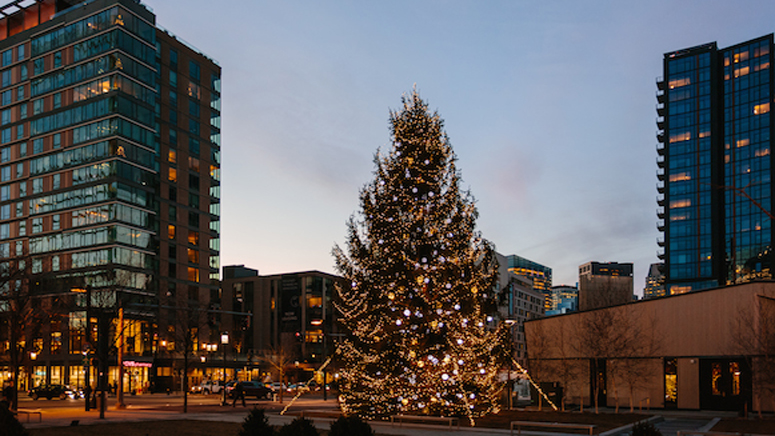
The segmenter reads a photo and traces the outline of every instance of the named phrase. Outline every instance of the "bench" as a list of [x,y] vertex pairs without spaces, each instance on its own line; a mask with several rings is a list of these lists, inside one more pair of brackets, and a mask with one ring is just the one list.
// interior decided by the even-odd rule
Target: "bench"
[[517,427],[518,433],[520,436],[522,427],[544,427],[562,429],[579,429],[588,430],[590,436],[594,434],[594,430],[597,425],[567,423],[547,422],[516,421],[515,421],[512,421],[510,426],[511,434],[513,436],[515,426]]
[[439,417],[435,416],[413,415],[394,415],[390,417],[392,427],[397,421],[400,427],[402,423],[407,421],[423,423],[425,422],[429,423],[444,422],[448,423],[450,430],[454,422],[458,429],[460,428],[459,419],[456,417]]
[[26,415],[27,420],[26,421],[28,424],[30,421],[30,415],[37,415],[39,418],[39,422],[42,422],[42,414],[40,410],[19,409],[17,410],[11,410],[12,413],[16,416],[20,415],[21,414]]

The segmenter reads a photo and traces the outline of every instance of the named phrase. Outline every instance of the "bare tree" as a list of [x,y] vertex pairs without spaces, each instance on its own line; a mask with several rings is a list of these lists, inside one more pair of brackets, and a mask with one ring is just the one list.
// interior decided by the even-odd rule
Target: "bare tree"
[[195,357],[194,352],[198,346],[201,330],[207,321],[207,308],[190,299],[185,305],[180,305],[175,311],[175,343],[176,349],[181,353],[183,368],[182,384],[183,396],[183,413],[187,413],[188,393],[189,389],[188,382],[188,374]]
[[[285,374],[288,367],[294,363],[294,355],[286,351],[286,348],[282,346],[278,348],[273,348],[264,351],[263,355],[259,357],[259,360],[269,365],[273,370],[277,371],[280,382],[283,383],[285,379]],[[283,403],[283,393],[284,389],[280,388],[279,402]]]
[[762,414],[762,394],[767,395],[775,411],[775,298],[763,295],[757,295],[755,309],[758,316],[753,317],[756,322],[752,322],[752,315],[750,311],[741,309],[737,317],[733,322],[732,330],[736,339],[737,348],[740,354],[745,356],[749,367],[752,371],[752,384],[758,388],[755,392],[755,398],[760,419]]

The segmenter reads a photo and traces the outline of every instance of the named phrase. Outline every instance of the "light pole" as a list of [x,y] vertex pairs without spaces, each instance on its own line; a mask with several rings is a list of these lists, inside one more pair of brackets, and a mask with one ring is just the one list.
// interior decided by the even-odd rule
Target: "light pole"
[[223,350],[223,388],[222,386],[223,394],[223,403],[224,407],[227,403],[226,388],[226,349],[229,342],[229,336],[228,332],[223,332],[221,335],[221,343]]

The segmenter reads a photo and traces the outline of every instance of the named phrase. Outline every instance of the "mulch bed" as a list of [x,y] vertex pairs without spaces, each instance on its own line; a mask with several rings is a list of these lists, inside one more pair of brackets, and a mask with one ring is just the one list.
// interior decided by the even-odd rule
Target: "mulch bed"
[[763,419],[727,418],[723,419],[714,426],[712,431],[725,432],[738,432],[754,434],[775,435],[775,417],[768,417]]

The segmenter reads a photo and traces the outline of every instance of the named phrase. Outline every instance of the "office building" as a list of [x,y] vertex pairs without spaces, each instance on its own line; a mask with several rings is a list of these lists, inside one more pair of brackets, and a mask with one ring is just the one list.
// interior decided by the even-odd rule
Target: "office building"
[[633,263],[602,262],[589,262],[579,267],[579,310],[588,310],[631,302],[633,298]]
[[[183,344],[195,326],[184,326],[181,320],[218,300],[219,282],[220,114],[220,67],[211,59],[158,26],[153,12],[137,0],[15,0],[0,9],[0,257],[5,274],[22,269],[24,276],[15,284],[46,308],[47,318],[13,342],[8,324],[0,325],[0,374],[9,374],[11,346],[22,353],[20,388],[43,383],[85,385],[85,369],[91,371],[90,384],[95,383],[96,367],[82,364],[100,353],[111,384],[116,385],[118,356],[103,349],[122,340],[123,364],[132,368],[123,375],[124,390],[179,387],[182,378],[180,360],[184,347],[197,350],[200,344],[214,340],[218,332],[198,325],[192,344]],[[123,328],[114,320],[120,307],[123,312]]]
[[[257,270],[240,265],[224,267],[222,306],[227,311],[221,324],[232,336],[226,373],[239,370],[247,370],[250,374],[237,374],[239,378],[256,379],[271,378],[277,382],[277,374],[271,374],[272,368],[260,359],[268,354],[275,354],[281,351],[294,361],[293,367],[287,374],[289,381],[309,380],[314,372],[335,350],[335,339],[338,333],[332,301],[335,294],[335,282],[343,282],[341,277],[317,271],[309,271],[261,276]],[[206,371],[218,372],[217,366]]]
[[515,255],[505,256],[508,267],[508,271],[512,272],[520,276],[530,279],[533,284],[533,289],[544,294],[544,310],[551,310],[552,300],[551,290],[552,284],[552,269],[522,257]]
[[579,289],[575,286],[560,285],[551,287],[552,297],[552,308],[544,313],[548,316],[563,314],[576,311],[578,310]]
[[725,48],[718,48],[716,42],[667,53],[663,60],[664,77],[657,80],[658,170],[658,227],[665,237],[658,242],[665,250],[659,254],[665,262],[665,284],[668,295],[745,282],[772,279],[772,161],[773,115],[771,109],[773,94],[773,34]]
[[645,299],[662,297],[666,295],[665,288],[665,277],[662,271],[664,264],[660,263],[655,263],[650,265],[649,271],[645,281],[644,293],[643,298]]

